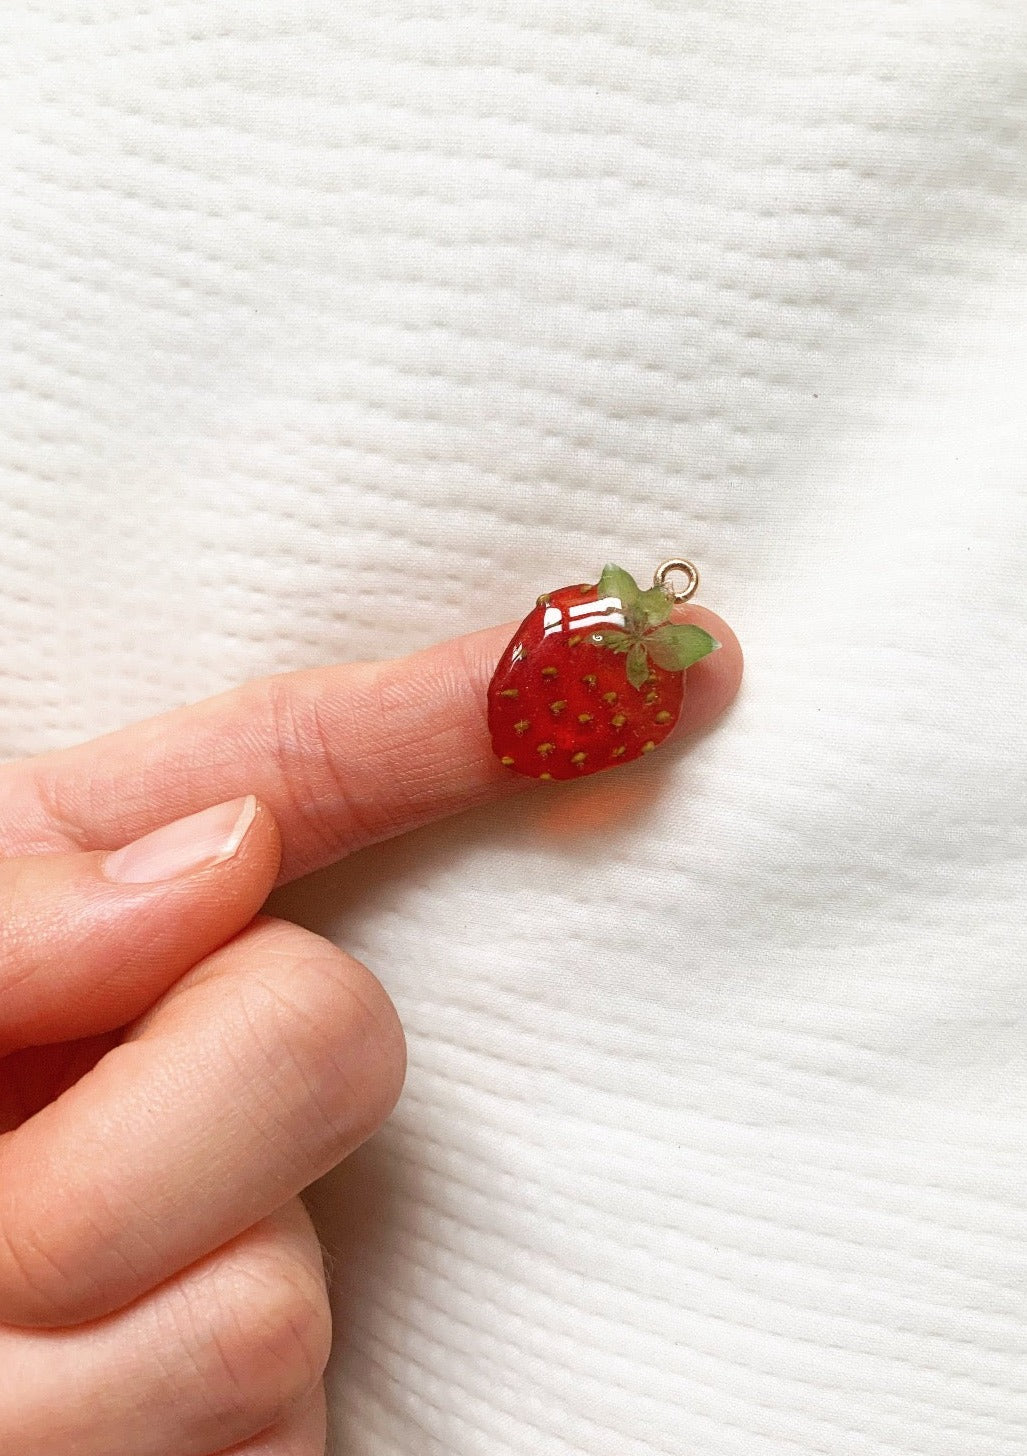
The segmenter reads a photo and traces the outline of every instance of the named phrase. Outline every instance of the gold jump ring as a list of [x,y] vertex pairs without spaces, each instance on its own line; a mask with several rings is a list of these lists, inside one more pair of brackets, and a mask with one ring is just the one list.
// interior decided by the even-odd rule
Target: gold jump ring
[[[660,564],[654,574],[654,586],[669,589],[676,603],[686,602],[693,597],[699,586],[699,572],[693,563],[685,559],[671,559]],[[685,574],[686,579],[685,586],[676,590],[666,579],[673,573]]]

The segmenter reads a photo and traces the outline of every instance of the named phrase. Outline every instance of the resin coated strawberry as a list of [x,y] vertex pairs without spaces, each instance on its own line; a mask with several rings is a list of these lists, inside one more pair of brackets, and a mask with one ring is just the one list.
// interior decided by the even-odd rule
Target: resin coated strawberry
[[494,752],[510,770],[541,779],[570,779],[627,762],[654,749],[670,732],[679,718],[685,687],[685,669],[720,646],[703,628],[668,622],[675,601],[669,589],[659,586],[642,591],[628,572],[612,564],[605,567],[598,583],[570,586],[544,594],[520,626],[500,660],[488,690],[488,717]]

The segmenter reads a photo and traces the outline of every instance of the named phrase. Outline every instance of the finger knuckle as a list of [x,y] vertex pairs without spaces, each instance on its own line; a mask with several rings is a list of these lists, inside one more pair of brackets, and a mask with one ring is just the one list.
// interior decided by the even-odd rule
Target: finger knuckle
[[222,1431],[257,1430],[272,1423],[312,1391],[323,1374],[330,1353],[331,1321],[329,1298],[320,1262],[285,1245],[271,1245],[232,1260],[222,1274],[216,1314],[198,1353],[209,1411]]
[[359,1119],[361,1135],[366,1135],[382,1122],[398,1100],[406,1072],[406,1045],[402,1026],[392,1001],[373,973],[322,936],[287,922],[270,922],[266,939],[267,973],[261,980],[261,994],[270,996],[275,1056],[290,1056],[297,1065],[323,1069],[325,1091],[335,1088],[340,1112],[344,1109],[347,1120]]
[[363,665],[355,664],[349,669],[349,688],[344,705],[333,713],[330,723],[324,705],[317,694],[302,689],[291,673],[268,678],[259,685],[270,760],[274,765],[280,790],[296,820],[304,824],[324,855],[336,858],[355,843],[377,838],[376,796],[366,799],[353,789],[357,778],[350,763],[347,769],[344,745],[360,741],[352,726],[358,720],[369,689],[373,696],[375,677]]

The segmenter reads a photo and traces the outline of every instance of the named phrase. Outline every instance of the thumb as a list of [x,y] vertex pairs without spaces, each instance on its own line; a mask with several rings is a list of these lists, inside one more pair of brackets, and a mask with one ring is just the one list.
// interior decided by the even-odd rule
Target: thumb
[[249,923],[269,893],[278,872],[282,844],[274,818],[252,795],[214,806],[160,828],[114,852],[34,855],[0,861],[0,1056],[25,1047],[90,1036],[119,1027],[143,1013],[179,977]]

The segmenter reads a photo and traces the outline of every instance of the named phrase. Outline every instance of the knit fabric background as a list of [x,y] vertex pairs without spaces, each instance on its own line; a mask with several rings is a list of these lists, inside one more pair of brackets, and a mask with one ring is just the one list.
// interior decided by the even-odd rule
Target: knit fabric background
[[1027,14],[1021,0],[8,0],[0,9],[0,747],[7,757],[68,743],[272,670],[393,654],[527,611],[540,590],[590,577],[610,558],[644,578],[667,555],[695,557],[704,601],[735,625],[748,655],[743,695],[717,729],[609,776],[533,794],[414,834],[278,894],[276,907],[331,935],[376,970],[400,1007],[412,1053],[406,1093],[387,1129],[310,1195],[336,1266],[337,1345],[329,1372],[335,1452],[359,1456],[1022,1456],[1027,1446],[1027,1009],[1024,990],[1025,494],[1027,468]]

